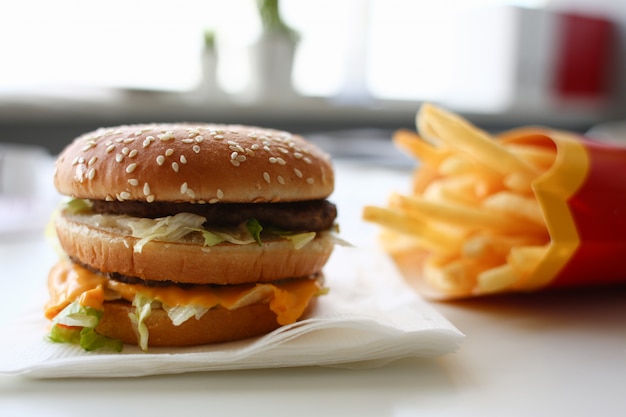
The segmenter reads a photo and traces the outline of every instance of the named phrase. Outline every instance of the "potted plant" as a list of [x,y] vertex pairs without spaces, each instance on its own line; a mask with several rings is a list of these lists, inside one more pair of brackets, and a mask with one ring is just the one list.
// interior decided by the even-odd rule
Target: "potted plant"
[[252,44],[250,53],[253,99],[285,99],[294,96],[292,82],[292,72],[295,53],[298,42],[298,34],[284,22],[280,14],[280,0],[258,0],[258,10],[263,30],[256,42]]

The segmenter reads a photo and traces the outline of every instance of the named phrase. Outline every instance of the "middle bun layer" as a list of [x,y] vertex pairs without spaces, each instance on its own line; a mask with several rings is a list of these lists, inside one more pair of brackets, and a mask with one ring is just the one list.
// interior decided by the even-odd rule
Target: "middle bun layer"
[[284,240],[267,241],[260,246],[256,243],[247,245],[221,244],[209,247],[190,242],[171,242],[154,240],[145,245],[140,252],[134,252],[134,245],[140,240],[121,230],[100,227],[96,222],[90,222],[91,216],[71,216],[62,211],[56,220],[56,228],[59,241],[64,251],[75,261],[105,273],[116,273],[145,280],[160,281],[170,281],[175,283],[227,285],[260,282],[268,282],[288,278],[309,276],[320,271],[332,253],[334,241],[328,232],[321,232],[303,248],[297,250],[290,241]]

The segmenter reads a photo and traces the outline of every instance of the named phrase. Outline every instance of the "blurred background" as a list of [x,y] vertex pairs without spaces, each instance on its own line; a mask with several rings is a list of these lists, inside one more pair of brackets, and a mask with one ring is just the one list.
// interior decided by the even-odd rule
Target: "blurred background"
[[327,145],[336,153],[353,153],[364,147],[346,146],[342,138],[386,138],[398,127],[414,128],[414,118],[421,101],[434,102],[460,113],[487,130],[498,130],[525,124],[542,124],[584,132],[594,127],[618,125],[626,116],[626,3],[622,0],[280,0],[177,0],[110,0],[106,2],[26,0],[1,3],[0,12],[0,143],[36,145],[55,155],[76,135],[101,126],[152,121],[196,121],[246,123],[286,129],[300,133],[335,132]]

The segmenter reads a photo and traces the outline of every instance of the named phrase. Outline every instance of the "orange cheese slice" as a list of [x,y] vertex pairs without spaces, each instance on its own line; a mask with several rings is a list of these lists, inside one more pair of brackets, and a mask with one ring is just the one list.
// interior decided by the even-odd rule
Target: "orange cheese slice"
[[113,280],[66,260],[58,262],[50,271],[48,286],[50,298],[45,307],[45,316],[50,320],[68,305],[78,299],[80,304],[102,310],[104,301],[108,299],[122,299],[132,302],[136,294],[140,293],[171,307],[185,305],[191,305],[208,308],[219,306],[232,310],[256,303],[269,303],[269,307],[277,316],[277,322],[282,325],[293,323],[301,316],[312,298],[322,292],[320,279],[297,279],[271,283],[213,286],[195,286],[186,288],[174,286],[158,287],[150,287],[139,284],[128,284]]

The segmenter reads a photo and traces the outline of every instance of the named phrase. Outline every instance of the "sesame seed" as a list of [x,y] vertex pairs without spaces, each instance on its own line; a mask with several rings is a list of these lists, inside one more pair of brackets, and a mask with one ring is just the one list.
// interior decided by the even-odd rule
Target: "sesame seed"
[[88,171],[87,176],[87,177],[89,180],[93,180],[95,176],[96,172],[94,168],[92,168]]
[[195,192],[190,188],[189,187],[186,193],[189,197],[194,198],[195,198]]
[[235,160],[231,160],[231,164],[236,167],[240,166],[240,162],[238,160],[234,159]]
[[251,147],[252,150],[256,150],[260,149],[260,145],[256,143],[254,144],[252,144]]
[[98,159],[97,156],[92,157],[88,162],[87,165],[90,166],[94,164],[97,160]]
[[159,155],[158,157],[157,155],[156,161],[159,166],[162,166],[164,164],[165,158],[163,155]]
[[162,141],[168,141],[174,139],[174,136],[172,131],[167,131],[164,133],[156,136]]
[[125,191],[124,191],[120,193],[119,196],[123,200],[127,200],[131,198],[131,194],[129,192]]
[[285,181],[283,177],[279,175],[277,176],[277,180],[281,185],[285,185]]
[[77,165],[78,163],[79,157],[77,156],[73,159],[72,164],[73,165]]
[[282,153],[284,154],[288,154],[289,152],[289,150],[285,148],[281,147],[276,148]]
[[193,139],[183,139],[182,142],[186,144],[190,144],[195,143],[195,140]]
[[137,163],[132,163],[126,167],[126,172],[128,173],[132,173],[137,167]]
[[270,176],[268,172],[264,172],[263,175],[264,180],[269,184],[270,182]]
[[150,203],[154,201],[155,200],[155,196],[153,195],[148,195],[146,199],[146,201]]
[[310,177],[306,179],[306,181],[308,184],[312,184],[314,183],[314,179]]
[[155,138],[152,136],[150,135],[146,137],[143,142],[143,146],[144,148],[149,146],[151,143],[155,141]]
[[301,159],[303,156],[303,154],[299,152],[294,152],[293,156],[297,159]]
[[84,151],[86,151],[96,146],[96,143],[94,142],[90,142],[81,149]]
[[120,163],[123,161],[124,157],[125,156],[121,154],[117,154],[115,159],[116,159],[117,162]]
[[237,159],[238,153],[239,152],[235,151],[233,153],[232,151],[230,158],[232,159],[230,160],[234,160]]
[[174,151],[172,148],[168,148],[165,153],[165,156],[169,156],[168,157],[172,155]]
[[138,180],[133,178],[132,179],[128,179],[128,183],[133,186],[137,186],[138,184]]
[[270,146],[264,145],[263,148],[265,151],[270,152],[271,152],[271,149],[268,147]]
[[256,155],[255,154],[253,150],[249,148],[245,148],[245,152],[247,155],[252,157]]
[[201,135],[199,135],[195,137],[195,141],[198,143],[201,143],[204,139],[205,138]]
[[138,151],[136,150],[131,150],[128,155],[129,158],[134,158],[138,153]]
[[286,161],[282,158],[280,157],[276,157],[278,158],[275,158],[277,163],[280,165],[286,165]]
[[222,199],[224,198],[224,194],[222,190],[221,189],[217,189],[216,194],[217,198]]
[[216,136],[215,134],[214,139],[219,140],[225,139],[224,138],[224,136],[219,134],[217,135]]
[[192,138],[200,134],[200,131],[198,129],[194,128],[189,128],[188,131],[188,137]]
[[110,153],[111,152],[115,149],[115,145],[112,144],[110,145],[106,148],[106,153]]
[[179,164],[177,162],[173,162],[171,165],[172,169],[176,172],[180,171],[179,170]]
[[247,159],[245,155],[238,155],[236,159],[240,162],[243,162],[247,160],[245,159]]
[[212,198],[208,201],[210,204],[214,204],[219,202],[219,199],[217,198]]
[[277,162],[277,158],[275,157],[270,157],[269,160],[270,163],[273,164]]
[[224,129],[216,129],[215,132],[220,135],[223,135],[221,134],[225,133]]
[[115,200],[112,196],[108,195],[105,197],[105,201],[113,201]]
[[189,183],[185,182],[181,185],[180,189],[180,193],[183,194],[185,194],[187,192],[188,188],[188,184]]
[[294,167],[294,172],[298,178],[302,178],[303,174],[302,173],[299,169],[295,168]]
[[152,193],[149,192],[151,191],[150,187],[148,183],[144,183],[143,190],[144,195],[148,196]]
[[129,137],[125,139],[124,142],[125,143],[131,143],[136,139],[133,137]]
[[195,153],[199,153],[201,149],[200,146],[196,145],[195,144],[192,148]]
[[184,155],[180,155],[180,161],[182,164],[186,164],[187,162],[187,160],[185,156]]
[[231,140],[227,141],[227,143],[231,146],[238,146],[239,144],[237,142],[233,141],[229,141]]
[[85,162],[85,158],[81,157],[79,157],[78,160],[78,164],[84,164]]
[[311,159],[308,157],[304,157],[303,160],[305,163],[310,164],[312,163]]
[[258,135],[255,133],[249,133],[247,136],[250,138],[254,139],[258,138]]

